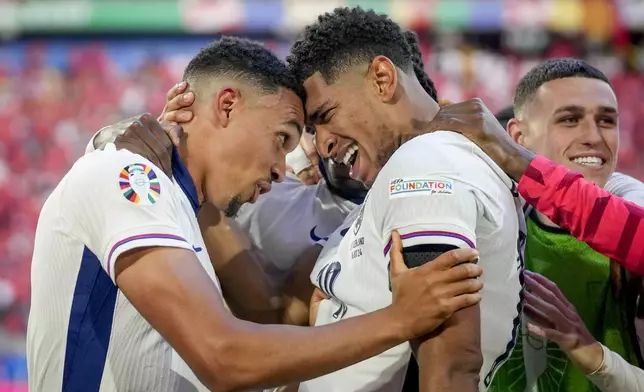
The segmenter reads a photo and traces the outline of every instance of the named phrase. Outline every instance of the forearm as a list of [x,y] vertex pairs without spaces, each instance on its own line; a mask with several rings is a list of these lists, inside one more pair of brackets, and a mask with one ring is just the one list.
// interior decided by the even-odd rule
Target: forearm
[[598,371],[587,376],[589,380],[595,384],[602,392],[611,392],[615,391],[624,392],[638,392],[644,390],[644,370],[630,364],[616,353],[603,346],[602,347],[604,354],[604,360],[603,364]]
[[304,326],[309,324],[310,301],[314,290],[314,287],[310,280],[310,275],[321,252],[323,246],[317,245],[313,245],[302,254],[298,259],[284,285],[283,294],[284,313],[283,314],[282,323],[287,324]]
[[569,230],[576,238],[589,244],[594,250],[611,258],[626,268],[639,274],[644,274],[644,241],[639,240],[644,237],[644,224],[640,224],[644,217],[644,209],[611,194],[585,179],[581,175],[538,156],[532,162],[519,183],[518,191],[527,201],[556,224]]
[[267,388],[310,379],[344,368],[378,354],[405,341],[400,330],[393,322],[394,318],[388,315],[389,309],[382,310],[321,327],[267,326],[260,326],[240,321],[231,337],[227,339],[217,356],[221,362],[219,367],[231,380],[236,389],[259,387]]
[[263,255],[254,248],[250,239],[236,227],[232,221],[228,221],[214,206],[204,205],[200,211],[198,218],[207,250],[217,275],[220,281],[225,298],[232,311],[240,318],[250,321],[267,324],[275,324],[280,323],[282,308],[280,296],[263,267]]
[[477,392],[479,383],[482,358],[480,347],[480,311],[478,306],[464,309],[457,312],[438,329],[420,341],[418,351],[418,360],[420,375],[420,392],[432,391],[459,392]]

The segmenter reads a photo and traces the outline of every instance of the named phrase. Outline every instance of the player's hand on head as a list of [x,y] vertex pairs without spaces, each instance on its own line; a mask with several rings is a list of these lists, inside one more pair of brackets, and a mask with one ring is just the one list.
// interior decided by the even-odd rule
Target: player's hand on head
[[524,312],[529,318],[527,326],[530,333],[558,344],[576,366],[583,372],[587,374],[591,373],[598,369],[603,359],[603,352],[601,346],[590,333],[574,307],[565,297],[556,284],[539,274],[525,271],[525,279],[526,287],[524,303]]
[[179,134],[182,132],[175,128],[182,128],[178,125],[173,125],[163,126],[149,114],[144,114],[135,119],[126,129],[124,133],[116,138],[114,143],[117,149],[126,149],[131,152],[145,157],[162,170],[168,177],[172,177],[172,152],[173,146],[172,141],[168,137],[166,128],[170,128],[175,133]]
[[494,115],[479,98],[475,98],[461,102],[442,106],[434,119],[421,129],[420,133],[427,133],[442,130],[454,131],[462,134],[474,142],[488,155],[511,177],[518,181],[528,165],[518,157],[526,157],[530,159],[534,155],[513,141],[506,129],[498,121]]
[[194,102],[195,97],[193,92],[186,92],[188,87],[187,82],[183,81],[172,87],[168,92],[166,98],[166,104],[164,107],[162,112],[158,118],[158,121],[163,124],[179,124],[191,121],[193,117],[193,113],[190,107]]
[[454,313],[461,309],[478,304],[481,299],[479,292],[483,286],[482,282],[477,279],[482,273],[482,268],[475,264],[479,253],[473,249],[458,249],[447,252],[419,267],[409,269],[405,264],[402,253],[403,249],[402,241],[397,231],[392,231],[392,245],[390,251],[390,275],[393,300],[390,309],[394,312],[395,316],[402,324],[406,338],[411,339],[425,335],[438,327]]

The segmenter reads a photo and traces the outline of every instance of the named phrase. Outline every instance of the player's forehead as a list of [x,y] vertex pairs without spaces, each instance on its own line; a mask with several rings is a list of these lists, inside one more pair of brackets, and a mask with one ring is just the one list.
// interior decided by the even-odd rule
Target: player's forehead
[[545,83],[538,89],[534,99],[535,107],[541,114],[551,116],[564,111],[603,112],[617,112],[618,106],[617,100],[614,92],[611,86],[607,83],[599,79],[579,77],[570,77],[550,81]]
[[304,86],[307,96],[306,104],[307,120],[314,118],[315,116],[329,107],[345,103],[343,102],[351,96],[351,89],[356,88],[353,76],[348,72],[341,75],[332,83],[327,83],[321,73],[317,72],[304,81]]
[[[280,87],[276,93],[261,95],[258,99],[258,106],[269,110],[271,116],[270,120],[281,122],[297,124],[298,128],[301,130],[304,126],[304,107],[301,99],[292,90]],[[269,120],[269,118],[264,117],[267,113],[262,113],[264,120]]]

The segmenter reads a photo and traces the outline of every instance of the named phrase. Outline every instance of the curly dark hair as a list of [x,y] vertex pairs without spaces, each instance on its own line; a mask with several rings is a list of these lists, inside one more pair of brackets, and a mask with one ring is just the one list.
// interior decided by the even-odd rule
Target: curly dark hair
[[561,58],[544,61],[530,70],[519,82],[515,92],[514,103],[514,112],[519,115],[525,108],[526,104],[530,102],[534,97],[538,89],[545,83],[555,80],[572,77],[580,77],[600,80],[612,86],[606,76],[600,71],[583,60],[570,58]]
[[222,37],[222,38],[201,49],[199,53],[188,63],[183,75],[183,80],[190,82],[202,77],[227,76],[239,79],[256,86],[264,93],[276,93],[279,87],[283,87],[292,90],[304,101],[305,97],[304,89],[297,81],[289,70],[285,62],[281,60],[270,50],[261,43],[247,39],[235,37]]
[[412,62],[411,58],[412,54],[404,34],[399,25],[385,15],[378,14],[371,10],[365,10],[359,7],[351,8],[337,8],[332,12],[318,16],[317,22],[306,27],[301,38],[295,42],[287,59],[287,63],[300,83],[315,73],[319,71],[327,83],[335,82],[340,73],[354,66],[371,61],[375,56],[382,55],[387,57],[397,66],[406,71],[411,69]]
[[404,36],[410,48],[412,57],[412,63],[415,75],[423,88],[429,96],[436,101],[438,102],[437,91],[433,82],[426,73],[421,51],[418,40],[418,37],[416,33],[412,31],[405,31]]

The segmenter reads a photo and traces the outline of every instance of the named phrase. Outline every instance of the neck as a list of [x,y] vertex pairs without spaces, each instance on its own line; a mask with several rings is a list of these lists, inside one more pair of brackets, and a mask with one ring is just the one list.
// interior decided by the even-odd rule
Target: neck
[[190,151],[195,151],[193,150],[199,146],[193,146],[188,137],[188,131],[184,128],[184,134],[177,149],[180,157],[195,186],[199,203],[202,204],[205,200],[205,196],[203,190],[203,180],[205,177],[205,173],[200,169],[201,165],[199,163],[197,158],[190,154]]
[[408,133],[405,138],[407,140],[419,135],[426,133],[430,128],[430,124],[440,109],[439,104],[435,101],[421,88],[421,92],[414,91],[414,93],[409,96],[410,104],[410,114],[411,120],[408,126]]

